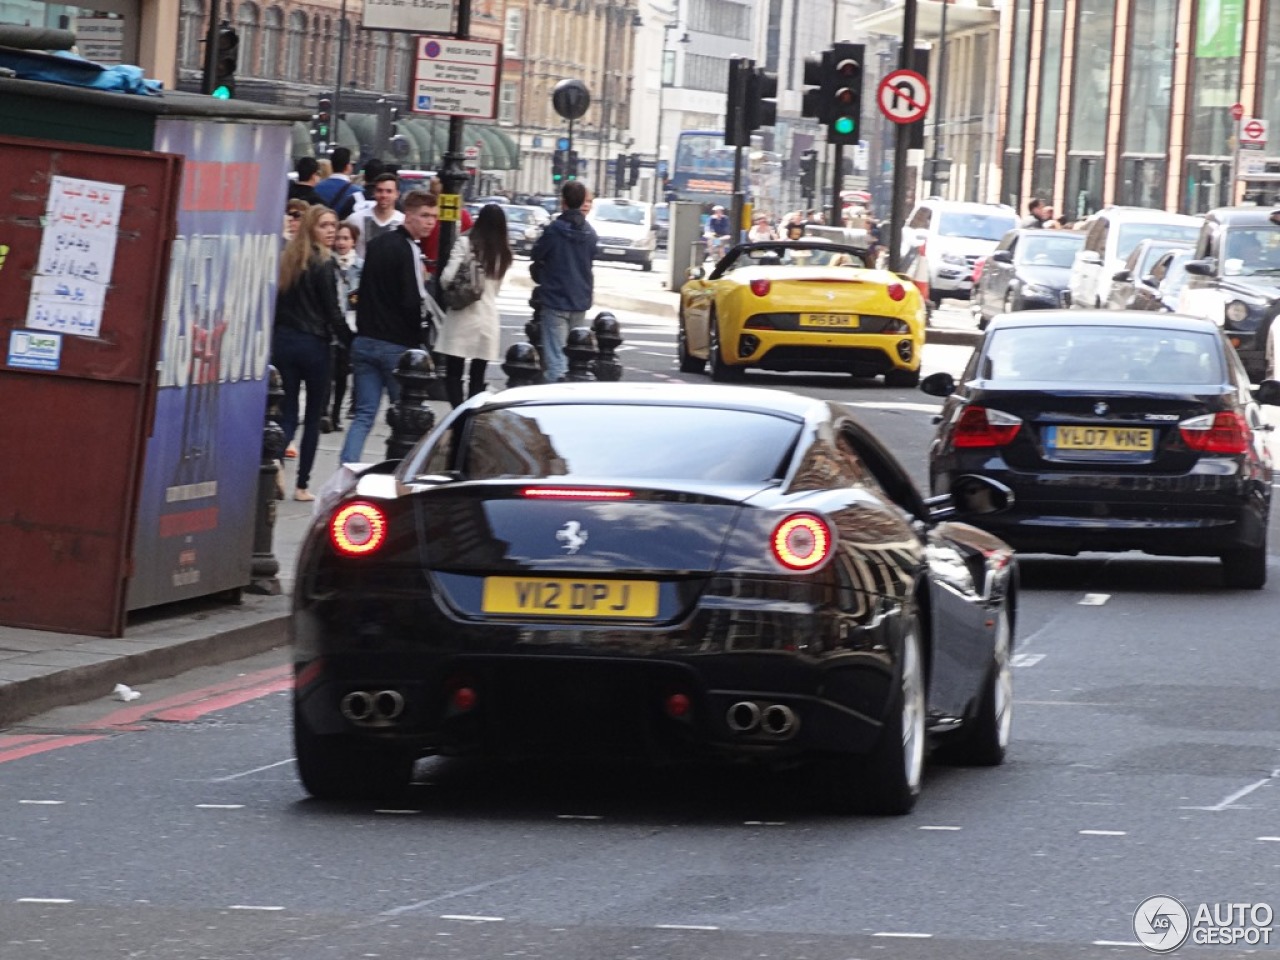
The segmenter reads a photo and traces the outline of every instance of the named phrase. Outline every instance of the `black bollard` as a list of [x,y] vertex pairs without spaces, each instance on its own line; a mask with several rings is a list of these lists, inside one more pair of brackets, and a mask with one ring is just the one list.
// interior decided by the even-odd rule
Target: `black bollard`
[[615,315],[607,311],[600,311],[591,324],[599,354],[593,363],[592,369],[597,379],[603,381],[619,381],[622,377],[622,365],[616,356],[616,351],[623,341],[620,331],[620,325]]
[[542,339],[542,300],[539,286],[535,286],[531,292],[528,304],[532,309],[532,313],[524,328],[526,336],[535,349],[541,370],[541,354],[543,346]]
[[574,327],[569,332],[565,349],[568,360],[568,371],[565,378],[566,382],[589,382],[597,379],[591,368],[598,354],[592,329],[586,327]]
[[280,565],[274,554],[273,540],[277,509],[276,503],[280,469],[279,463],[286,445],[284,433],[278,422],[280,411],[279,405],[284,393],[280,374],[274,366],[269,366],[267,373],[268,386],[260,465],[251,566],[251,581],[245,590],[254,594],[273,596],[281,594],[279,576]]
[[538,351],[529,343],[515,343],[508,348],[502,368],[508,377],[506,385],[508,388],[533,385],[544,382]]
[[430,354],[423,349],[409,349],[403,353],[393,374],[401,386],[399,400],[387,410],[386,419],[392,431],[387,443],[387,460],[402,460],[417,443],[434,426],[435,414],[428,405],[429,400],[436,399],[439,383]]

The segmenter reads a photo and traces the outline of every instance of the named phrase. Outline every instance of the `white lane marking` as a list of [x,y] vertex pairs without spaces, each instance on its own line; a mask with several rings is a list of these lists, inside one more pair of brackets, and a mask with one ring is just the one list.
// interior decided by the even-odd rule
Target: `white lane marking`
[[1280,769],[1276,769],[1268,776],[1252,784],[1246,786],[1225,798],[1219,803],[1213,806],[1197,806],[1181,807],[1180,809],[1200,810],[1210,812],[1221,812],[1229,808],[1237,801],[1260,788],[1267,785],[1280,776]]
[[1086,593],[1078,603],[1080,605],[1086,605],[1099,606],[1103,605],[1109,600],[1111,595],[1098,593]]
[[1037,664],[1044,659],[1046,655],[1039,653],[1034,654],[1028,653],[1014,654],[1010,659],[1011,665],[1016,668],[1025,667],[1031,667]]
[[940,825],[927,825],[918,827],[919,830],[934,831],[959,831],[963,828],[959,826]]
[[751,820],[749,821],[744,821],[744,826],[784,826],[788,822],[782,821],[765,821]]
[[390,815],[416,815],[420,813],[420,810],[408,809],[400,809],[381,808],[373,810],[375,814]]
[[1140,947],[1143,945],[1135,941],[1101,940],[1096,940],[1091,942],[1092,945],[1105,946]]
[[216,778],[210,782],[218,783],[221,782],[227,782],[285,765],[294,764],[294,758],[288,759],[223,777]]
[[65,898],[47,898],[26,897],[17,899],[17,903],[46,904],[57,905],[74,903],[74,900]]
[[234,910],[268,912],[280,912],[285,910],[285,907],[272,905],[251,905],[233,904],[228,909]]
[[1256,840],[1266,842],[1280,842],[1280,836],[1262,836],[1256,838]]
[[563,814],[557,815],[557,819],[566,820],[579,820],[596,821],[603,820],[603,816],[599,815],[582,815]]
[[674,340],[662,341],[636,340],[624,340],[624,344],[631,346],[672,347]]
[[393,917],[413,912],[443,901],[480,892],[497,885],[510,883],[522,878],[524,874],[520,873],[498,878],[458,889],[452,890],[435,897],[414,903],[388,909],[379,913],[377,917]]
[[1123,836],[1127,835],[1127,831],[1104,830],[1094,830],[1086,829],[1084,830],[1079,830],[1078,833],[1085,836]]
[[858,402],[845,402],[845,406],[868,409],[905,410],[929,413],[935,413],[940,412],[942,408],[940,404],[933,404],[906,402],[874,401],[860,401]]
[[472,915],[441,915],[440,919],[444,920],[478,922],[503,922],[505,918],[499,917]]
[[244,809],[245,804],[224,804],[200,803],[195,805],[197,809],[235,810]]
[[932,938],[933,934],[929,933],[913,932],[893,932],[888,931],[884,932],[877,932],[872,934],[873,937],[894,938],[904,938],[925,939]]
[[681,930],[702,931],[718,931],[721,927],[710,925],[665,924],[656,924],[655,929]]
[[66,801],[58,800],[18,800],[19,804],[34,805],[62,805],[66,803]]

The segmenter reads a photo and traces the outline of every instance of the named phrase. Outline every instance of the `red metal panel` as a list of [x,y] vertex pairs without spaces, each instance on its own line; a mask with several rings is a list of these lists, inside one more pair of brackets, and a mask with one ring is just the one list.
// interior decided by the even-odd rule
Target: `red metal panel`
[[[120,636],[124,628],[125,596],[146,435],[150,425],[169,250],[174,236],[182,159],[171,155],[0,137],[0,254],[0,449],[5,451],[0,481],[0,614],[1,624],[106,636]],[[71,250],[75,231],[60,232],[49,206],[51,192],[60,193],[55,176],[123,187],[111,261],[94,267],[110,270],[97,331],[87,336],[64,328],[55,369],[26,369],[15,362],[15,338],[32,332],[33,298],[49,280],[38,278],[42,246],[65,235]],[[106,220],[98,235],[112,232]]]

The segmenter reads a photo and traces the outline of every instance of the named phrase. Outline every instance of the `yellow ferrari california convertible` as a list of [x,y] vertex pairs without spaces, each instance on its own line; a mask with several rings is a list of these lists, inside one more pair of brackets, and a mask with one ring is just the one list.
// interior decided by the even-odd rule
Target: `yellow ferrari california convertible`
[[868,378],[883,375],[886,386],[913,386],[918,383],[926,314],[922,296],[911,280],[888,271],[865,269],[858,249],[833,242],[802,239],[741,244],[728,251],[707,274],[704,267],[691,267],[681,293],[677,350],[681,372],[698,373],[708,366],[714,381],[738,379],[747,368],[840,372]]

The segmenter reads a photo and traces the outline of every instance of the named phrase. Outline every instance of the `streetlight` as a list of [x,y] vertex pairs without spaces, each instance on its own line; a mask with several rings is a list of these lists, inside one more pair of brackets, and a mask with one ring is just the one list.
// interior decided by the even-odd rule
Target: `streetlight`
[[[658,117],[655,162],[654,191],[654,203],[661,201],[662,178],[660,172],[664,139],[664,92],[668,84],[668,60],[667,56],[668,36],[670,32],[681,29],[680,21],[674,20],[663,24],[658,105]],[[687,44],[691,40],[686,32],[677,42]],[[672,84],[674,81],[674,57],[671,61]]]

